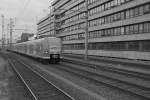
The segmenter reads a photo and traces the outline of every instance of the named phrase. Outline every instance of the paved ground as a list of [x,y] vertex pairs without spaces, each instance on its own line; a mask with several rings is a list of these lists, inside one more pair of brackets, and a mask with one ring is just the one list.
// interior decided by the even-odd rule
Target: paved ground
[[0,100],[9,100],[10,96],[9,95],[9,87],[8,89],[9,85],[9,78],[12,74],[9,72],[7,68],[8,68],[7,65],[6,61],[0,56]]
[[30,100],[30,98],[23,85],[18,78],[9,65],[7,61],[2,55],[2,53],[0,53],[0,100]]

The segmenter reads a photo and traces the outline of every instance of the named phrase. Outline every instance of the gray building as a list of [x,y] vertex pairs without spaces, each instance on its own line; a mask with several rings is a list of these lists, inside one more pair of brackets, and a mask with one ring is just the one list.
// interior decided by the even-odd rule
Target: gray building
[[[150,4],[150,0],[88,0],[88,55],[115,57],[133,59],[139,59],[150,60]],[[52,4],[53,8],[54,6],[56,29],[56,35],[62,39],[63,51],[64,53],[83,54],[85,53],[85,40],[86,18],[85,20],[86,14],[86,5],[85,0],[55,0]]]
[[54,37],[52,36],[55,36],[54,27],[54,15],[52,11],[51,13],[46,16],[40,20],[37,24],[37,26],[38,34],[37,34],[39,38],[47,37],[48,36],[49,37],[50,36]]

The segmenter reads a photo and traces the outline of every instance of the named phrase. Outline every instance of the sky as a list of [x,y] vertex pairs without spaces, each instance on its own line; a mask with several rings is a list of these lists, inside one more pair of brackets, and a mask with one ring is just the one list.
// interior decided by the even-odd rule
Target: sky
[[[2,25],[2,20],[1,15],[4,15],[5,19],[5,33],[7,32],[6,29],[7,29],[7,25],[9,21],[10,18],[13,18],[15,23],[15,25],[14,29],[27,29],[27,32],[31,32],[33,33],[37,32],[36,27],[37,27],[36,23],[42,18],[47,15],[49,11],[49,7],[51,3],[54,0],[0,0],[0,33],[1,33],[2,28],[1,23]],[[23,30],[15,30],[13,33],[13,37],[15,38],[20,36]],[[2,35],[0,34],[0,39]]]

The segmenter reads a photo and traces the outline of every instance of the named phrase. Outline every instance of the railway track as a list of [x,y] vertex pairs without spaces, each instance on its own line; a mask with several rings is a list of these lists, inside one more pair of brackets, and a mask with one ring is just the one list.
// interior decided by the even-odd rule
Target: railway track
[[92,68],[88,66],[84,66],[81,64],[76,65],[69,63],[61,63],[61,65],[56,68],[58,68],[74,74],[80,76],[78,77],[83,77],[87,79],[89,79],[95,82],[104,84],[110,87],[116,88],[121,90],[122,91],[127,92],[140,97],[141,98],[143,98],[143,100],[149,100],[150,98],[150,80],[147,75],[141,75],[137,73],[126,72],[124,71],[115,70],[111,69],[109,70],[102,68],[97,69],[92,67]]
[[104,68],[104,66],[96,66],[88,64],[86,64],[79,62],[67,61],[69,62],[63,62],[59,64],[61,65],[55,66],[55,67],[61,70],[63,70],[75,75],[81,78],[85,78],[94,82],[106,85],[108,87],[115,88],[113,89],[118,89],[122,91],[130,94],[133,95],[137,96],[143,100],[149,100],[150,98],[150,79],[148,74],[136,73],[136,71],[129,71],[120,69],[110,68],[108,67]]
[[75,99],[66,93],[50,82],[45,78],[42,76],[37,72],[17,60],[13,60],[9,59],[9,62],[10,64],[13,68],[22,81],[28,89],[31,94],[32,95],[34,99],[32,100],[75,100]]

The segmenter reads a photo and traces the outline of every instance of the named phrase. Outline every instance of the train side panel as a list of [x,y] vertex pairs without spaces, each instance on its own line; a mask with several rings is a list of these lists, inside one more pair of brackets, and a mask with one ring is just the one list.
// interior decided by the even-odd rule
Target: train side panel
[[51,62],[59,62],[60,60],[60,52],[61,50],[60,39],[55,37],[48,37],[40,39],[24,42],[22,43],[19,43],[13,44],[13,48],[11,48],[11,50],[19,53],[27,55],[32,57],[41,59],[45,60],[49,60]]

